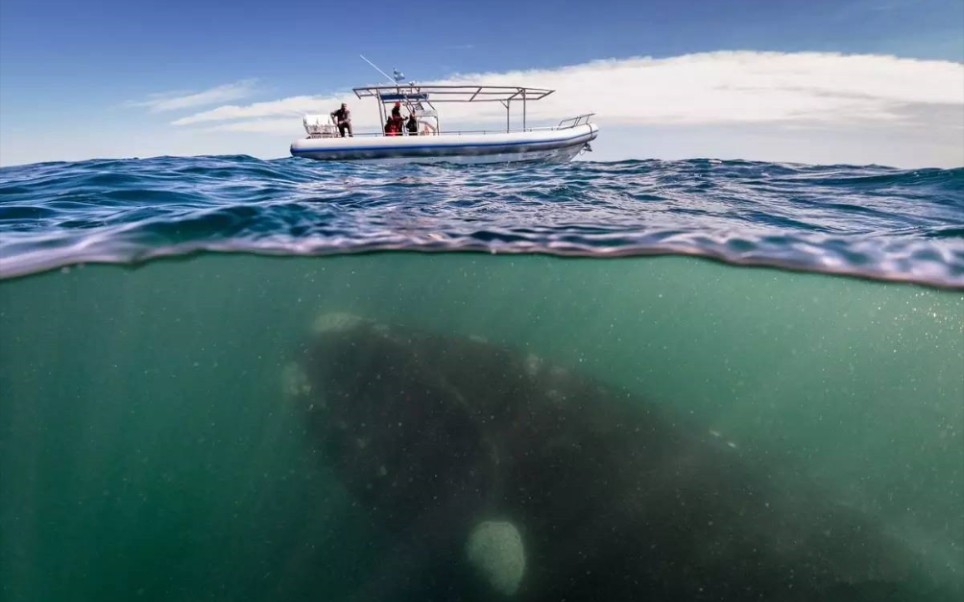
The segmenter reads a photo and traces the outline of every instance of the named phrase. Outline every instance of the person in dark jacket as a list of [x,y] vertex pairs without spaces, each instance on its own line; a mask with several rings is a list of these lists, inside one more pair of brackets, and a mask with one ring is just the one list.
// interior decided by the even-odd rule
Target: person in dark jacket
[[345,137],[345,132],[348,131],[348,136],[353,137],[353,132],[352,132],[350,111],[349,111],[346,103],[342,103],[340,109],[333,112],[330,115],[339,130],[341,137]]

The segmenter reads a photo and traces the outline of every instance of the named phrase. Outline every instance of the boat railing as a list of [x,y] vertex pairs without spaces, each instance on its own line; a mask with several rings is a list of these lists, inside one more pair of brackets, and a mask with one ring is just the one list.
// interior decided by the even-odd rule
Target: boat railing
[[[493,136],[518,133],[523,132],[547,132],[557,130],[573,129],[574,125],[562,127],[551,125],[550,126],[519,129],[514,129],[507,132],[504,130],[447,130],[440,132],[424,132],[417,134],[402,134],[391,136],[382,132],[356,132],[355,138],[398,138],[416,135],[421,138],[442,136],[440,137],[459,136],[491,135]],[[338,138],[339,136],[336,132],[334,135],[324,137]],[[319,138],[322,136],[307,136],[310,138]]]
[[[447,130],[440,132],[431,131],[418,133],[417,137],[431,137],[440,136],[444,137],[468,135],[503,135],[507,133],[550,131],[569,129],[589,123],[589,118],[595,114],[590,113],[560,121],[560,125],[552,126],[530,127],[519,129],[514,129],[507,131],[503,129],[459,130]],[[382,132],[356,132],[353,136],[366,138],[385,137],[406,137],[412,135],[407,133],[393,135],[389,135]],[[325,137],[340,137],[336,131],[333,135]],[[311,135],[308,137],[320,137]]]
[[[506,134],[506,130],[449,130],[441,132],[421,132],[417,134],[407,134],[409,133],[391,135],[381,132],[359,132],[354,134],[354,137],[373,138],[388,137],[386,138],[417,136],[418,137],[434,137],[441,136],[443,137],[465,135],[478,135],[485,134],[489,135]],[[523,130],[514,130],[511,132],[518,132]],[[531,131],[531,129],[524,130],[525,131]],[[547,129],[556,129],[554,128],[544,128]]]
[[561,120],[556,128],[557,129],[563,129],[575,127],[582,124],[588,124],[591,117],[595,116],[595,113],[586,113],[574,117]]

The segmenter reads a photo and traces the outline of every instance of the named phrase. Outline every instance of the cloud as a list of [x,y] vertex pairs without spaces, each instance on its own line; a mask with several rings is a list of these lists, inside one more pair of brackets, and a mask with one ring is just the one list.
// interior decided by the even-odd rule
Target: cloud
[[250,79],[217,86],[200,92],[190,93],[183,93],[173,92],[157,94],[147,100],[130,102],[128,106],[145,107],[152,112],[162,112],[196,108],[208,105],[241,99],[252,95],[255,91],[256,80]]
[[902,119],[901,107],[910,104],[951,104],[964,107],[964,65],[949,62],[908,60],[888,56],[805,53],[714,52],[663,59],[640,58],[600,61],[558,69],[463,75],[448,79],[483,84],[506,84],[523,80],[558,92],[530,108],[535,117],[548,117],[554,110],[566,114],[591,109],[610,122],[641,125],[763,123],[850,124],[856,120],[893,122]]
[[306,96],[296,96],[279,100],[254,103],[246,106],[228,105],[219,107],[175,120],[172,125],[181,126],[240,119],[255,119],[267,117],[292,116],[299,116],[307,112],[318,112],[320,107],[342,101],[332,97]]
[[220,124],[205,128],[205,131],[218,132],[239,132],[265,134],[271,134],[286,133],[292,136],[299,136],[303,133],[302,124],[299,118],[294,119],[290,118],[271,118],[248,120],[234,121]]
[[[553,69],[455,75],[431,84],[527,85],[556,89],[555,94],[526,106],[529,123],[549,123],[567,116],[595,110],[600,124],[634,126],[760,124],[790,127],[850,127],[855,124],[897,126],[921,123],[921,113],[951,107],[964,111],[964,65],[955,62],[914,60],[881,55],[847,55],[825,53],[727,52],[693,54],[664,59],[640,58],[603,60]],[[243,120],[267,133],[271,122],[282,132],[282,116],[294,119],[304,112],[327,113],[344,100],[351,102],[353,95],[349,92],[340,95],[300,96],[242,106],[224,106],[178,119],[172,124],[182,126],[205,123],[235,121],[233,129],[244,130]],[[496,102],[479,105],[452,104],[441,107],[443,126],[454,127],[495,119],[500,124],[506,113]],[[367,111],[356,109],[353,116],[357,128],[378,127],[374,105]],[[964,117],[946,125],[964,128]],[[521,107],[513,106],[515,116],[521,115]]]

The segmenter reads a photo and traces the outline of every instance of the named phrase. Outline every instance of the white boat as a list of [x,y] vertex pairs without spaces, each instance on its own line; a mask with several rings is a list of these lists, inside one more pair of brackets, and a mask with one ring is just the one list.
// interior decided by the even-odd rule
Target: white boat
[[[397,103],[417,119],[417,133],[378,134],[359,134],[343,137],[327,115],[306,115],[303,122],[308,137],[292,142],[290,151],[293,156],[326,161],[357,161],[387,163],[426,163],[439,162],[462,163],[568,162],[581,152],[591,150],[589,143],[597,137],[599,127],[591,122],[592,112],[565,119],[550,127],[526,127],[526,110],[528,102],[538,101],[555,91],[517,86],[432,85],[402,84],[391,85],[354,88],[354,93],[360,99],[375,99],[379,110],[380,123],[386,123],[389,111],[386,107]],[[506,127],[497,131],[450,131],[442,128],[436,103],[457,103],[498,102],[506,108]],[[511,130],[510,110],[513,102],[522,104],[522,128]]]

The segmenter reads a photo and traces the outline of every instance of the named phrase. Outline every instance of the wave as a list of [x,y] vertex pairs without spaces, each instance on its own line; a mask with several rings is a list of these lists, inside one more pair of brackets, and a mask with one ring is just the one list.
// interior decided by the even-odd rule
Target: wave
[[390,167],[321,163],[293,158],[265,161],[246,156],[208,156],[49,163],[0,168],[0,279],[83,263],[136,263],[154,258],[201,252],[241,252],[280,255],[321,255],[381,251],[460,251],[600,257],[677,254],[707,257],[731,263],[839,274],[964,289],[964,168],[903,170],[879,166],[822,166],[717,160],[589,162],[539,166],[463,166],[445,165]]

